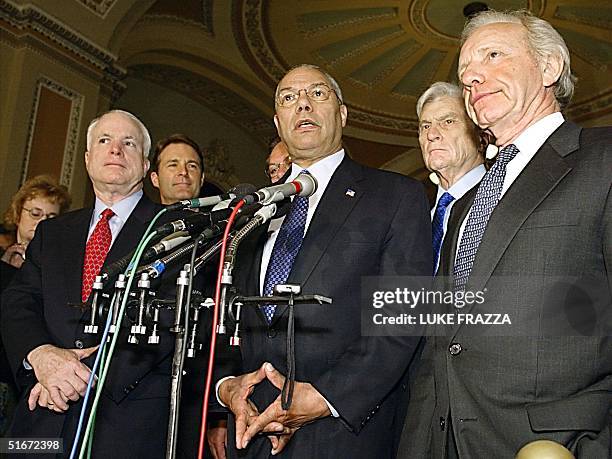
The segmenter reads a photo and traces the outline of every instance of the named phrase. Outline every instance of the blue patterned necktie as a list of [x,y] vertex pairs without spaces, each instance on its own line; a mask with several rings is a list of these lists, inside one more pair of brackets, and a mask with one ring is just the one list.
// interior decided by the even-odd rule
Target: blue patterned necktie
[[477,251],[490,217],[500,198],[506,173],[507,164],[514,158],[519,151],[515,144],[511,144],[501,150],[497,159],[490,170],[484,176],[478,188],[460,243],[454,267],[454,291],[464,291],[471,271]]
[[438,268],[439,256],[440,250],[444,234],[444,219],[448,205],[455,199],[449,192],[444,192],[441,196],[436,207],[432,224],[432,238],[433,256],[434,276]]
[[[308,197],[294,196],[291,207],[281,226],[272,251],[265,276],[263,294],[267,296],[272,295],[274,286],[286,282],[292,267],[294,261],[301,246],[305,232],[306,220],[308,212]],[[271,323],[275,310],[276,306],[272,304],[268,304],[261,307],[268,323]],[[306,170],[301,173],[308,173]]]

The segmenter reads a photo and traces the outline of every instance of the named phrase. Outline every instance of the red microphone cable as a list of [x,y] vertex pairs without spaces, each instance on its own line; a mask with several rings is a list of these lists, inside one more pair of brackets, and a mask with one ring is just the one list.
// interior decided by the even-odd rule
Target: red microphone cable
[[218,321],[219,305],[221,289],[221,283],[228,236],[232,225],[239,210],[246,203],[241,199],[235,207],[228,220],[223,236],[222,246],[220,252],[220,256],[218,274],[216,285],[215,294],[212,329],[209,354],[206,382],[202,407],[202,418],[200,430],[200,434],[198,452],[198,459],[203,459],[206,434],[206,429],[208,405],[214,362],[216,339],[216,330]]

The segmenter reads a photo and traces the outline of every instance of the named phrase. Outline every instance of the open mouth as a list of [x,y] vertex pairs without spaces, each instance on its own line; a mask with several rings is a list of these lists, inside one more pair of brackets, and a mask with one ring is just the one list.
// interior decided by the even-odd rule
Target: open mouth
[[297,122],[295,126],[295,129],[306,129],[320,127],[317,123],[310,119],[302,119]]

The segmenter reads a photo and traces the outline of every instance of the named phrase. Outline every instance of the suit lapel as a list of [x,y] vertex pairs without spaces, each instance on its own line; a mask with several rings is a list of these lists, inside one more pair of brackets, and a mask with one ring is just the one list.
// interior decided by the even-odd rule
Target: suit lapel
[[[306,284],[313,271],[321,259],[327,248],[363,194],[363,187],[359,182],[363,181],[362,167],[346,156],[333,175],[319,203],[311,221],[299,252],[295,260],[287,282],[292,283]],[[284,305],[276,308],[272,324],[283,314],[288,306]],[[346,193],[352,189],[352,193]]]
[[487,282],[513,238],[525,221],[534,210],[572,169],[554,149],[548,140],[540,149],[528,164],[502,198],[492,214],[477,252],[467,288],[481,290]]
[[466,194],[455,203],[451,209],[451,214],[448,223],[447,228],[451,229],[451,232],[445,236],[441,250],[440,267],[439,276],[452,276],[458,242],[458,234],[462,223],[466,218],[473,203],[479,184],[477,184],[472,188]]
[[[82,275],[84,260],[85,246],[93,208],[85,208],[74,213],[72,217],[65,225],[64,236],[59,240],[62,247],[60,253],[64,253],[63,265],[71,268],[69,269],[64,269],[63,274],[65,278],[65,287],[68,293],[67,297],[70,304],[78,305],[81,301]],[[79,315],[79,309],[75,308],[74,311]]]
[[145,230],[157,212],[158,208],[153,202],[143,195],[125,223],[118,235],[116,239],[113,243],[104,263],[103,269],[107,266],[136,248]]
[[[514,237],[526,220],[540,204],[572,169],[563,157],[578,148],[579,128],[571,123],[564,123],[542,146],[520,174],[502,198],[492,213],[475,258],[474,263],[466,289],[473,291],[483,290]],[[467,306],[465,312],[469,312],[475,305]],[[455,235],[455,249],[457,244]],[[458,226],[455,231],[459,231]]]

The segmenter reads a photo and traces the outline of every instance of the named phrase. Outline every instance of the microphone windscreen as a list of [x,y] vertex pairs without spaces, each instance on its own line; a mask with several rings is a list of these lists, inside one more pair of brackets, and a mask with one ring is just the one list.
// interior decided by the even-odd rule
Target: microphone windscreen
[[237,185],[230,190],[229,193],[235,194],[236,196],[240,198],[248,194],[253,193],[257,191],[257,189],[254,185],[247,183],[243,183]]

